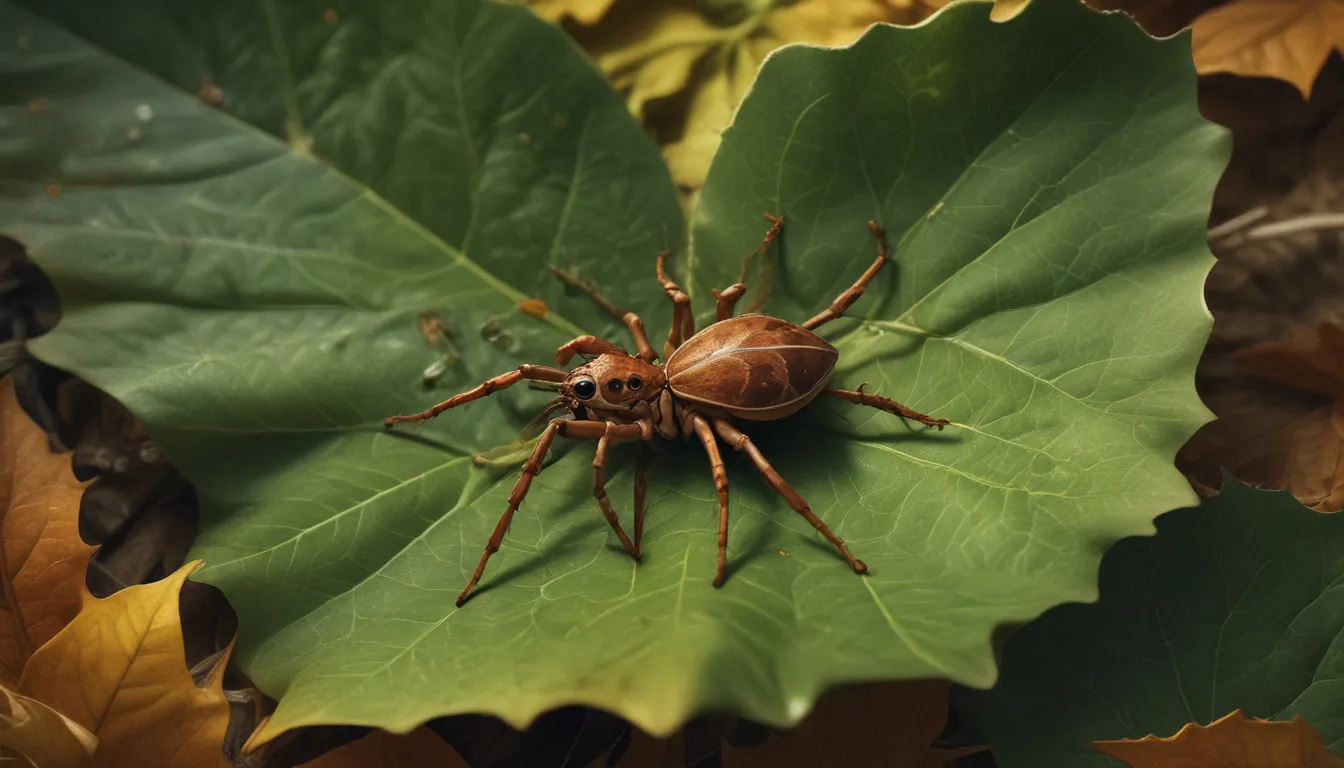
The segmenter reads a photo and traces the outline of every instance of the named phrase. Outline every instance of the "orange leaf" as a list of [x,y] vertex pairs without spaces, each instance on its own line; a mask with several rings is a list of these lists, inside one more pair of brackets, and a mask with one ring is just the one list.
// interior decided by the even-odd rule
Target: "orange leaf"
[[401,768],[405,766],[423,766],[437,768],[468,768],[467,764],[450,745],[427,728],[422,727],[405,734],[393,734],[380,730],[376,730],[361,738],[340,747],[312,761],[302,764],[301,768]]
[[1133,768],[1194,768],[1200,766],[1216,766],[1220,768],[1339,768],[1344,765],[1344,760],[1328,753],[1320,733],[1299,716],[1286,723],[1244,718],[1242,710],[1238,709],[1207,726],[1191,723],[1184,726],[1173,737],[1161,738],[1151,735],[1138,740],[1094,741],[1091,745],[1095,750],[1123,761]]
[[1247,76],[1273,77],[1292,83],[1305,97],[1309,97],[1316,76],[1334,48],[1344,48],[1344,0],[1236,0],[1206,12],[1194,21],[1192,51],[1197,70],[1202,74],[1226,72]]
[[87,565],[94,548],[84,543],[78,535],[78,510],[84,485],[74,479],[69,457],[50,453],[45,433],[28,419],[17,403],[11,378],[0,382],[0,685],[15,686],[30,655],[71,621],[79,610]]
[[103,766],[228,766],[221,753],[229,712],[221,687],[221,675],[213,674],[205,689],[197,689],[186,666],[178,605],[181,585],[200,562],[193,561],[163,580],[145,585],[131,586],[101,601],[86,594],[81,612],[64,630],[33,654],[22,674],[18,692],[44,702],[93,733],[100,740],[94,763]]
[[[42,703],[0,687],[0,757],[5,756],[5,750],[12,750],[27,758],[32,765],[37,767],[84,768],[92,765],[97,739],[84,728]],[[0,763],[9,764],[1,758]]]
[[948,683],[941,681],[907,681],[839,689],[827,693],[808,717],[793,730],[773,735],[762,745],[750,748],[723,747],[723,768],[788,768],[823,765],[849,766],[896,765],[906,768],[940,768],[951,761],[955,755],[929,745],[940,737],[946,724],[948,709]]

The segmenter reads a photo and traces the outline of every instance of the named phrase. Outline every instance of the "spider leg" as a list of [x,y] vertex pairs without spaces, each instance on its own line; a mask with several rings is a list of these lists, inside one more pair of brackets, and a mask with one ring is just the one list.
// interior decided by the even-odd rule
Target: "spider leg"
[[807,503],[779,474],[764,457],[750,439],[727,420],[715,418],[713,422],[714,429],[724,441],[733,445],[736,450],[746,453],[770,486],[780,494],[795,511],[801,515],[837,549],[856,573],[864,573],[868,570],[866,564],[854,557],[842,539],[814,514]]
[[641,443],[637,460],[636,471],[634,479],[634,545],[636,553],[642,553],[642,540],[644,527],[645,503],[648,475],[653,459],[653,452]]
[[717,301],[715,322],[721,322],[733,317],[735,306],[746,292],[746,286],[742,283],[736,283],[721,292],[715,288],[712,292]]
[[715,575],[713,583],[716,588],[723,584],[726,562],[726,551],[728,534],[729,510],[728,480],[724,464],[714,434],[708,422],[699,414],[691,412],[689,418],[692,427],[704,446],[709,458],[719,502],[719,518],[718,552]]
[[523,380],[562,382],[567,375],[566,371],[545,366],[531,365],[522,365],[517,369],[492,378],[473,388],[452,397],[418,414],[393,416],[386,418],[384,422],[385,427],[390,427],[399,422],[412,421],[422,422],[438,415],[444,411],[481,398],[494,392],[514,385]]
[[[456,606],[462,606],[482,575],[490,556],[498,551],[514,514],[528,493],[533,478],[540,473],[544,459],[556,435],[577,439],[600,439],[608,435],[619,438],[637,439],[644,437],[647,430],[639,424],[618,425],[600,421],[569,421],[562,419],[553,419],[540,437],[528,460],[523,466],[521,474],[508,498],[508,506],[498,522],[486,546],[483,554],[467,585],[456,600]],[[618,524],[613,521],[613,525],[625,544],[626,539]]]
[[824,394],[845,401],[859,405],[873,407],[898,416],[904,419],[916,420],[926,425],[936,428],[941,431],[950,421],[944,418],[934,418],[913,410],[891,399],[863,392],[861,388],[855,391],[834,389],[823,389]]
[[611,342],[596,336],[587,335],[576,338],[558,348],[556,354],[556,365],[565,366],[575,354],[595,356],[603,354],[614,354],[624,356],[628,353]]
[[[738,283],[724,288],[721,296],[719,292],[713,293],[720,301],[715,313],[715,324],[732,317],[732,310],[747,291],[747,274],[751,269],[751,263],[767,249],[784,228],[784,218],[765,214],[766,221],[770,223],[770,228],[761,239],[761,243],[753,251],[742,258],[742,268],[738,273]],[[761,291],[747,307],[747,312],[754,312],[761,308],[770,293],[770,280],[769,263],[763,270]],[[737,296],[728,296],[735,289],[739,289]],[[724,307],[724,299],[728,299],[727,307]]]
[[690,297],[672,280],[665,274],[665,261],[668,251],[658,253],[656,264],[656,273],[658,281],[674,304],[672,323],[664,349],[664,359],[670,358],[673,352],[683,343],[695,333],[694,320],[691,308]]
[[889,254],[884,232],[875,222],[870,220],[867,227],[877,241],[878,255],[876,259],[851,287],[839,295],[830,307],[800,325],[812,331],[827,322],[839,317],[863,295],[864,291],[889,259]]
[[552,271],[559,279],[585,293],[604,310],[613,317],[624,324],[635,342],[638,351],[636,356],[648,362],[656,361],[658,356],[649,341],[641,318],[635,313],[620,309],[613,305],[592,286],[553,266]]
[[606,460],[611,441],[611,428],[619,426],[608,422],[606,432],[599,438],[593,461],[594,476],[592,492],[603,514],[627,552],[637,561],[642,557],[638,545],[633,544],[622,529],[605,490],[605,472]]

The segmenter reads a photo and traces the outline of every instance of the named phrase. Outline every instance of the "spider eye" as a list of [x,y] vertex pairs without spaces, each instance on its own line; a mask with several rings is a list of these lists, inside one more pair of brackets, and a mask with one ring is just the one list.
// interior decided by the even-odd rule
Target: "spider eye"
[[608,390],[615,393],[621,391],[623,387],[623,383],[618,379],[612,379],[608,381],[606,386]]
[[641,389],[643,383],[641,377],[634,375],[629,378],[626,385],[632,391]]
[[585,400],[592,398],[596,393],[597,388],[595,382],[590,379],[580,379],[573,384],[573,391],[578,398]]

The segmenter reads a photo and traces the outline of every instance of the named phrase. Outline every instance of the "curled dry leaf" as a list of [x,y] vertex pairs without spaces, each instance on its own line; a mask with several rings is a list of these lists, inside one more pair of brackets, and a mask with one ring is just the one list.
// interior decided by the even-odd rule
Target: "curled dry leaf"
[[405,766],[423,766],[437,768],[468,768],[467,764],[448,743],[426,727],[420,727],[406,734],[394,734],[380,730],[376,730],[363,737],[342,746],[312,761],[302,764],[302,768],[401,768]]
[[5,758],[16,752],[37,768],[85,768],[93,765],[93,757],[98,741],[87,729],[39,701],[13,692],[0,685],[0,763],[9,764]]
[[1267,380],[1257,391],[1211,393],[1209,404],[1221,419],[1203,429],[1187,447],[1185,460],[1194,467],[1201,485],[1216,485],[1220,465],[1251,485],[1292,491],[1301,502],[1321,512],[1344,509],[1344,396],[1344,330],[1329,322],[1321,322],[1315,330],[1300,326],[1293,329],[1288,339],[1255,345],[1233,355],[1237,363]]
[[811,714],[793,730],[771,735],[765,743],[757,747],[741,748],[725,745],[723,753],[723,768],[785,768],[824,765],[898,765],[910,768],[939,768],[950,762],[957,753],[929,746],[941,735],[947,723],[948,701],[948,684],[941,680],[895,682],[838,689],[825,695]]
[[1183,768],[1187,766],[1216,766],[1220,768],[1344,768],[1344,760],[1328,752],[1320,733],[1299,716],[1288,722],[1245,718],[1240,708],[1207,726],[1189,723],[1172,737],[1160,738],[1152,735],[1136,740],[1093,741],[1091,746],[1100,752],[1123,761],[1132,768]]
[[[221,687],[221,674],[208,674],[205,689],[196,688],[186,667],[178,606],[180,588],[199,563],[193,561],[159,582],[129,587],[101,601],[86,594],[81,612],[66,628],[34,654],[23,671],[18,692],[45,703],[93,733],[99,740],[95,763],[100,767],[161,765],[227,766],[221,751],[230,712]],[[228,654],[222,654],[218,666],[226,665]]]
[[1211,10],[1197,18],[1193,25],[1193,58],[1200,74],[1225,72],[1246,76],[1273,77],[1292,83],[1306,98],[1310,96],[1314,80],[1332,51],[1336,49],[1344,50],[1344,0],[1237,0]]
[[85,573],[93,548],[81,540],[78,533],[79,505],[84,486],[72,474],[69,457],[50,453],[46,434],[26,417],[16,399],[11,378],[0,382],[0,588],[0,684],[14,686],[30,656],[74,618],[79,609]]

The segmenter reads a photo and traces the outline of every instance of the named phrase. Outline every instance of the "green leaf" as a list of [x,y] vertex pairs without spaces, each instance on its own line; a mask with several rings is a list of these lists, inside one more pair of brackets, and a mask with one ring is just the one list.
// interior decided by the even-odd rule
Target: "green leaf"
[[1248,717],[1285,721],[1300,715],[1317,728],[1336,755],[1344,751],[1344,708],[1337,693],[1344,676],[1340,650],[1344,629],[1344,519],[1307,510],[1288,492],[1255,490],[1228,475],[1220,495],[1196,508],[1177,510],[1158,518],[1156,537],[1121,541],[1106,554],[1100,572],[1101,600],[1095,605],[1062,605],[1015,633],[1004,647],[1002,680],[993,691],[965,697],[990,739],[999,766],[1113,766],[1119,763],[1090,751],[1089,741],[1173,734],[1188,722],[1207,724],[1241,707]]
[[[34,351],[126,401],[198,488],[203,507],[200,577],[222,587],[241,616],[240,662],[262,689],[282,699],[266,735],[309,723],[349,722],[403,729],[434,715],[483,710],[520,725],[558,704],[591,703],[665,734],[695,712],[724,707],[775,725],[798,721],[822,688],[848,680],[940,676],[983,687],[996,678],[988,637],[998,623],[1027,620],[1061,601],[1091,599],[1101,550],[1193,497],[1170,459],[1207,414],[1192,391],[1193,368],[1210,326],[1200,289],[1212,260],[1203,239],[1211,191],[1228,153],[1225,133],[1198,117],[1187,37],[1155,42],[1122,16],[1101,16],[1069,0],[1040,1],[1006,25],[990,22],[988,4],[956,4],[919,29],[875,28],[850,49],[787,48],[768,61],[716,157],[693,228],[694,254],[679,272],[704,318],[765,230],[762,212],[786,215],[782,250],[764,255],[773,282],[751,281],[771,312],[799,321],[825,306],[873,260],[865,219],[882,221],[898,255],[847,318],[825,329],[842,353],[836,384],[869,388],[957,423],[941,434],[827,400],[799,418],[752,428],[765,455],[872,569],[860,578],[737,456],[728,457],[733,502],[728,583],[712,589],[718,508],[700,448],[666,443],[651,476],[644,562],[636,566],[618,548],[591,498],[591,445],[575,446],[540,474],[472,602],[452,606],[506,503],[517,468],[475,468],[469,454],[508,443],[546,398],[518,386],[413,430],[383,433],[380,417],[416,410],[524,361],[544,363],[578,329],[625,337],[582,297],[563,297],[544,265],[576,268],[661,333],[670,313],[651,273],[654,252],[678,245],[680,221],[667,171],[596,72],[553,30],[516,9],[450,0],[335,6],[335,24],[317,3],[201,5],[33,1],[52,25],[1,5],[0,28],[23,31],[0,39],[1,84],[0,231],[22,240],[60,289],[66,318]],[[455,362],[427,392],[420,373],[440,358],[416,328],[423,309],[456,327]],[[629,528],[632,449],[617,450],[608,491]],[[540,322],[512,309],[524,295],[545,298],[553,312]],[[191,97],[204,81],[219,87],[229,118]]]

